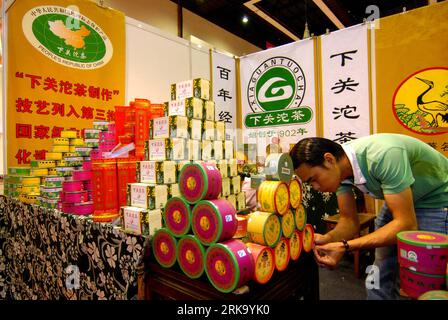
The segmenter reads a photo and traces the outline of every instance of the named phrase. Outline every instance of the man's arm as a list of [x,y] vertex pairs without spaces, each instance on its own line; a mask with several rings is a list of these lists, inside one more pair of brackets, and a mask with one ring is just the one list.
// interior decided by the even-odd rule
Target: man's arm
[[384,226],[373,232],[362,237],[351,240],[348,243],[351,249],[356,250],[373,248],[397,244],[396,243],[396,236],[399,231],[416,230],[418,226],[413,201],[412,192],[409,187],[399,193],[395,194],[386,194],[384,195],[386,203],[393,216],[393,220]]
[[337,198],[340,215],[338,222],[334,229],[330,231],[324,235],[325,243],[330,242],[335,242],[339,241],[343,239],[351,239],[356,236],[359,232],[359,219],[358,219],[356,203],[353,193],[351,192],[345,192],[337,196]]

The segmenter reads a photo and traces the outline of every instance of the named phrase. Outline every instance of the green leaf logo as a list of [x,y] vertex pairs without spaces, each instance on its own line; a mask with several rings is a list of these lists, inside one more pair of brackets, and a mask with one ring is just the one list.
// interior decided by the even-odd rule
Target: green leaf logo
[[282,110],[289,106],[294,97],[294,93],[296,89],[294,78],[291,72],[285,68],[280,67],[276,68],[273,68],[266,72],[259,80],[256,87],[257,97],[258,102],[262,109],[269,111],[273,111]]
[[247,91],[248,103],[253,112],[264,112],[281,111],[287,109],[297,108],[301,105],[305,92],[305,78],[301,67],[293,60],[287,57],[277,56],[268,59],[258,66],[253,73],[248,83]]

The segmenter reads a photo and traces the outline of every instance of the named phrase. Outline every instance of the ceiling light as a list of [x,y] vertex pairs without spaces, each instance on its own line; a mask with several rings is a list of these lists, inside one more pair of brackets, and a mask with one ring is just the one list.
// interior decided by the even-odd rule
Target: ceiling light
[[310,31],[309,31],[307,22],[305,22],[305,26],[304,30],[303,39],[309,38],[310,36]]
[[242,21],[245,25],[249,20],[247,16],[243,16]]

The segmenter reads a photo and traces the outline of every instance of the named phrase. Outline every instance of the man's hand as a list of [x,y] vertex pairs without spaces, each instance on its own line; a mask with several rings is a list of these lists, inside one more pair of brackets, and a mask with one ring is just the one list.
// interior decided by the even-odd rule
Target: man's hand
[[329,269],[334,269],[342,258],[345,252],[344,245],[340,242],[332,242],[319,245],[315,245],[313,250],[315,257],[316,261],[319,266],[328,268]]
[[314,236],[314,244],[317,245],[321,245],[326,244],[330,242],[331,242],[331,237],[327,234],[323,235],[318,233],[315,233]]

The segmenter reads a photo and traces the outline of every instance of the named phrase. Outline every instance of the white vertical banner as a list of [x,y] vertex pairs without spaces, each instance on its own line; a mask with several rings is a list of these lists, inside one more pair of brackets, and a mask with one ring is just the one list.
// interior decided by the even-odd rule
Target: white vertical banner
[[258,156],[265,156],[267,145],[278,142],[283,152],[288,152],[291,146],[304,137],[316,136],[315,100],[314,49],[314,40],[307,39],[242,57],[240,59],[241,95],[244,136],[245,143],[256,143],[258,147]]
[[213,99],[215,103],[215,121],[224,121],[226,125],[226,139],[230,140],[234,138],[236,134],[237,123],[236,122],[236,106],[237,102],[236,91],[236,74],[235,59],[227,55],[212,50],[212,65],[213,71],[212,75],[213,83]]
[[370,134],[370,110],[369,89],[368,48],[367,25],[365,24],[334,32],[330,34],[321,36],[322,62],[322,93],[324,137],[342,143]]

